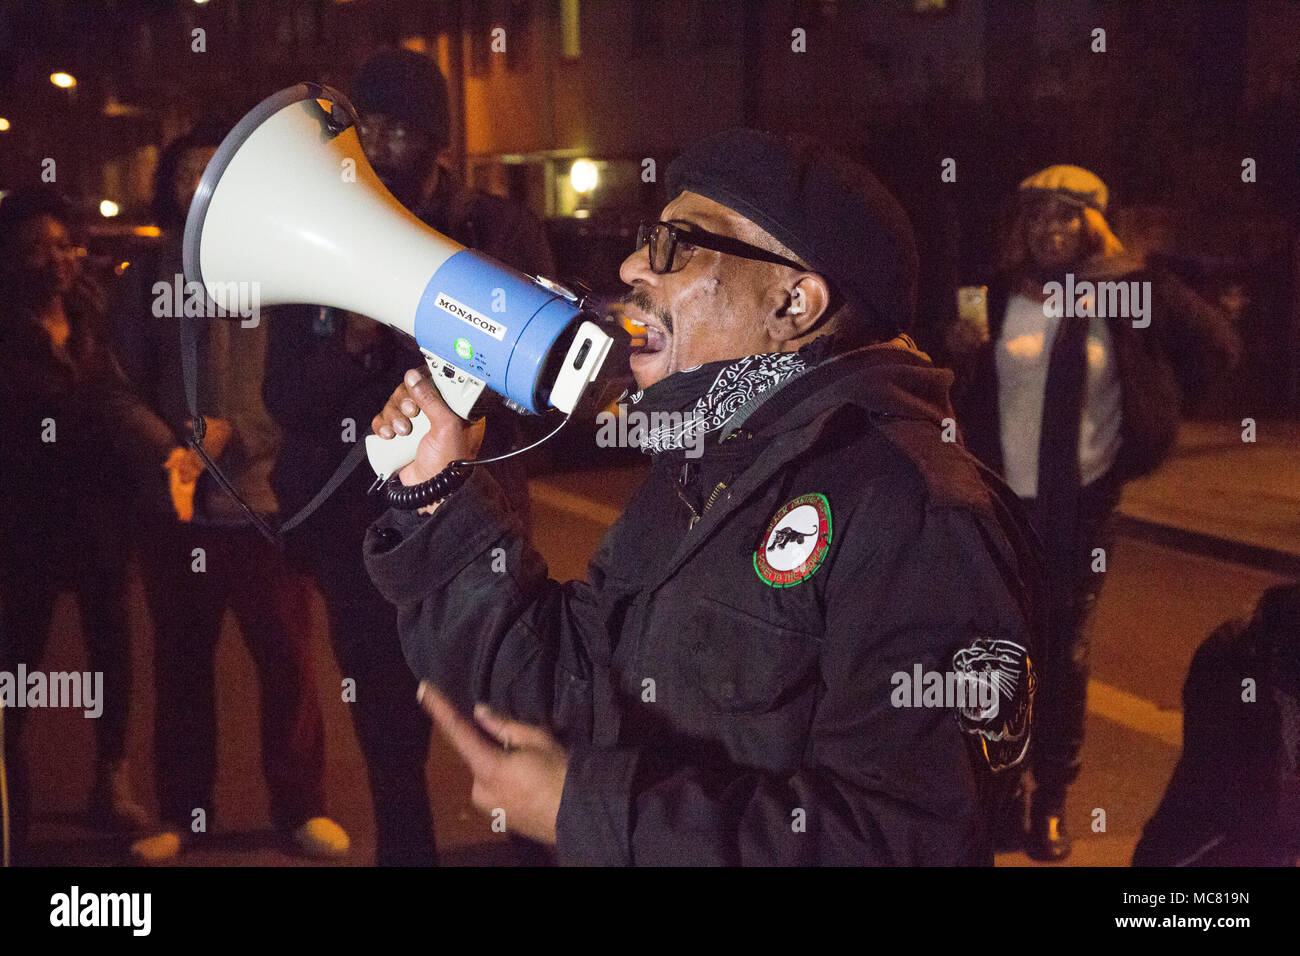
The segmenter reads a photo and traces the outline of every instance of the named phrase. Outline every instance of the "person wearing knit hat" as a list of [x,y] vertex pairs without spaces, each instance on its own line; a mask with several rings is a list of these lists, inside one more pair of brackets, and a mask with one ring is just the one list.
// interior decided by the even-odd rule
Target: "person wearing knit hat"
[[[340,487],[328,504],[296,530],[290,556],[315,579],[328,612],[330,639],[341,671],[357,680],[356,701],[350,708],[367,769],[373,803],[377,865],[434,865],[439,858],[425,773],[431,727],[415,703],[416,682],[402,660],[391,607],[368,581],[360,557],[360,539],[378,513],[376,498],[367,494],[366,483],[353,480]],[[408,49],[383,49],[360,67],[349,92],[359,115],[359,134],[365,155],[386,187],[417,216],[446,236],[530,274],[554,275],[553,259],[542,225],[526,207],[514,201],[465,189],[443,158],[452,139],[447,85],[433,60]],[[285,514],[297,511],[326,480],[339,459],[338,421],[364,421],[391,388],[390,382],[420,357],[401,337],[365,316],[317,306],[285,306],[276,308],[267,325],[266,407],[283,428],[284,442],[270,478]],[[493,448],[501,454],[523,442],[519,416],[498,406],[489,411]],[[520,457],[493,466],[494,476],[526,515],[528,475]]]
[[352,98],[361,120],[359,130],[367,158],[386,187],[408,207],[419,205],[436,184],[428,181],[438,175],[437,155],[451,144],[448,96],[445,79],[433,61],[418,52],[398,48],[381,50],[362,65],[353,83]]
[[423,54],[403,48],[380,49],[361,66],[352,85],[352,99],[359,115],[358,132],[365,155],[381,181],[399,201],[429,225],[453,239],[527,273],[552,275],[554,271],[552,252],[540,221],[523,205],[515,201],[463,188],[445,159],[452,140],[449,102],[446,81],[435,63]]
[[[1106,221],[1110,190],[1097,174],[1074,165],[1052,165],[1020,181],[1015,216],[1002,250],[1001,273],[988,285],[988,337],[971,364],[973,373],[957,390],[956,403],[964,441],[979,458],[1004,477],[1025,508],[1046,551],[1049,602],[1032,765],[1035,787],[1029,813],[1028,852],[1040,860],[1059,861],[1070,853],[1070,834],[1065,822],[1067,789],[1080,773],[1085,723],[1089,649],[1088,620],[1105,576],[1098,570],[1097,555],[1110,553],[1113,513],[1125,481],[1156,469],[1174,444],[1182,394],[1193,395],[1233,362],[1240,347],[1226,321],[1169,273],[1149,270],[1127,255]],[[1024,846],[1025,796],[1021,789],[1000,809],[1000,841],[1008,849]],[[1057,291],[1078,288],[1067,307],[1058,308]],[[1126,303],[1128,308],[1107,308],[1108,301]]]
[[[668,170],[669,201],[622,264],[622,312],[643,327],[629,366],[637,387],[618,407],[627,441],[652,459],[647,478],[595,554],[586,581],[554,582],[489,476],[480,470],[430,513],[388,512],[367,533],[365,560],[375,585],[396,606],[406,660],[422,681],[421,701],[474,773],[473,801],[517,832],[554,846],[561,862],[600,864],[989,864],[992,860],[985,823],[991,778],[1024,757],[1033,684],[1028,651],[1034,631],[1036,557],[1010,491],[944,432],[951,429],[950,372],[936,368],[908,337],[916,275],[915,244],[904,212],[872,174],[808,140],[742,129],[715,134],[683,152]],[[399,480],[411,485],[478,451],[484,428],[457,420],[417,368],[371,424],[378,435],[406,434],[417,406],[433,425]],[[984,709],[922,693],[922,677],[957,670],[994,693]]]

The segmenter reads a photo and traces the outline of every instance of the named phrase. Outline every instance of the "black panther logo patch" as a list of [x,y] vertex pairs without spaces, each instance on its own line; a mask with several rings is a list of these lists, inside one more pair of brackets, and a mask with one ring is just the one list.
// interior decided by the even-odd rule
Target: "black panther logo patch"
[[830,547],[832,535],[831,515],[828,501],[824,495],[814,493],[801,496],[783,505],[772,518],[754,555],[754,567],[760,578],[772,587],[788,587],[799,583],[813,574],[820,565]]
[[999,771],[1019,765],[1029,748],[1033,701],[1036,689],[1037,677],[1026,648],[1012,641],[1004,639],[978,638],[968,646],[957,650],[952,657],[953,670],[977,683],[982,683],[993,691],[991,706],[982,706],[972,701],[971,706],[957,708],[956,717],[963,732],[978,738],[984,756],[992,770]]
[[781,550],[791,543],[803,545],[805,539],[816,533],[815,529],[811,531],[799,531],[789,527],[777,528],[774,537],[774,542],[770,550]]

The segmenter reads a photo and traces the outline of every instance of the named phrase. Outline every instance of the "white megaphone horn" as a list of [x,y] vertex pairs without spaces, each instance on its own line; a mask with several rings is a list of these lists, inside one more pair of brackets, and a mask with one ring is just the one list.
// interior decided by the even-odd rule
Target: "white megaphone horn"
[[[249,283],[255,283],[261,305],[304,303],[330,306],[371,317],[413,338],[428,362],[433,381],[452,410],[465,419],[485,386],[519,411],[537,413],[552,407],[571,414],[586,386],[597,377],[614,339],[585,313],[579,296],[548,279],[529,277],[432,230],[401,205],[382,184],[362,152],[352,106],[337,90],[306,82],[270,96],[245,116],[224,139],[204,172],[190,207],[184,234],[184,270],[223,310],[234,311]],[[411,434],[389,440],[368,436],[368,458],[382,479],[414,459],[416,444],[429,425],[422,413]]]

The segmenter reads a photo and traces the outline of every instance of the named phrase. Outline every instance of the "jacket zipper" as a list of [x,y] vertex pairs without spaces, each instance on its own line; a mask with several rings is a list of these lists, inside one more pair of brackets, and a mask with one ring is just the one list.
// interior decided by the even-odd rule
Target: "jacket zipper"
[[698,522],[714,503],[720,493],[727,487],[725,482],[719,482],[710,494],[701,511],[697,512],[683,493],[680,487],[675,485],[678,495],[690,511],[692,516],[688,525],[688,531],[692,530]]

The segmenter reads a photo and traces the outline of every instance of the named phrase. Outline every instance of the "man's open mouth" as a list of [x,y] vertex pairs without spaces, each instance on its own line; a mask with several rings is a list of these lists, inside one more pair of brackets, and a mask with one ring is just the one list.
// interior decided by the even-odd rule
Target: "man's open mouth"
[[634,354],[644,354],[657,353],[665,348],[667,339],[666,334],[653,326],[644,325],[629,321],[632,328],[632,334],[631,349]]

